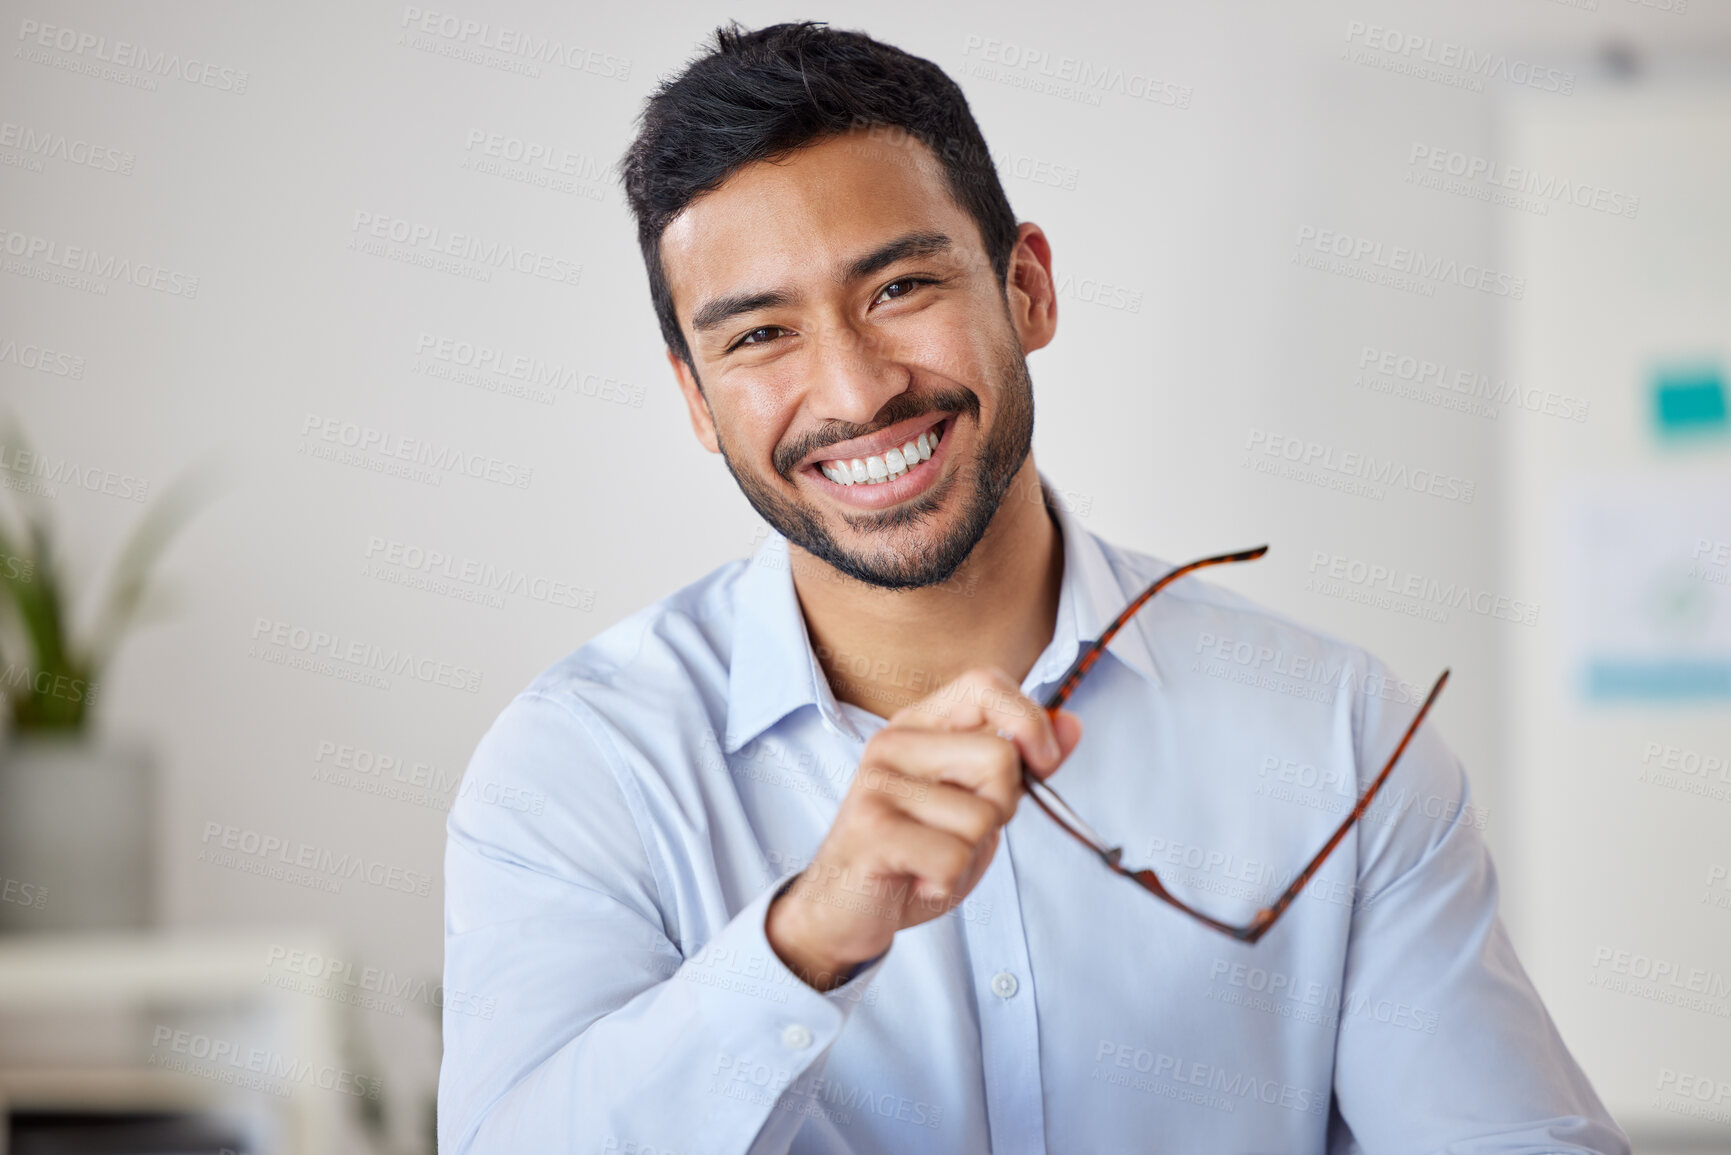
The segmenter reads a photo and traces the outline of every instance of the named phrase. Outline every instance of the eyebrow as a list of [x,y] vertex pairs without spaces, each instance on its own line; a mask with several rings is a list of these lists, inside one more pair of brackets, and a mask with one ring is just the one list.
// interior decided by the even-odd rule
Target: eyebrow
[[[933,232],[919,232],[901,236],[854,260],[846,266],[840,278],[844,283],[864,278],[905,259],[932,255],[949,250],[954,242],[946,234]],[[694,312],[692,323],[694,331],[706,332],[721,326],[734,317],[760,310],[789,304],[796,300],[796,295],[788,290],[777,289],[728,295],[709,300]]]
[[871,275],[899,261],[914,257],[930,256],[950,248],[953,242],[947,235],[940,233],[911,233],[895,239],[852,262],[842,276],[845,281],[857,280]]
[[737,294],[716,298],[706,303],[695,312],[692,323],[694,330],[701,333],[720,327],[733,317],[790,303],[793,299],[792,294],[777,290],[753,293]]

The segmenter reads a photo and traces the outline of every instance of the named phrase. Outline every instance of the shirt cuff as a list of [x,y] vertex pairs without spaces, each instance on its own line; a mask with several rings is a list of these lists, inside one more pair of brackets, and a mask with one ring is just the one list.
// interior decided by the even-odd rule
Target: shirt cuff
[[760,893],[712,939],[685,960],[675,977],[691,984],[699,995],[705,1018],[733,1046],[781,1041],[790,1060],[821,1052],[833,1041],[856,1005],[875,1003],[876,990],[868,989],[889,951],[855,969],[845,983],[822,993],[795,974],[776,953],[767,938],[766,923],[769,904],[792,879],[791,875]]
[[715,1053],[704,1061],[714,1107],[709,1122],[725,1133],[735,1127],[776,1148],[775,1139],[785,1130],[788,1140],[804,1117],[795,1110],[773,1110],[786,1097],[807,1095],[826,1064],[829,1051],[857,1005],[875,1005],[877,992],[871,985],[887,953],[858,967],[845,984],[821,993],[793,973],[772,949],[765,928],[768,907],[792,876],[765,890],[733,918],[715,937],[687,958],[671,981],[689,987]]

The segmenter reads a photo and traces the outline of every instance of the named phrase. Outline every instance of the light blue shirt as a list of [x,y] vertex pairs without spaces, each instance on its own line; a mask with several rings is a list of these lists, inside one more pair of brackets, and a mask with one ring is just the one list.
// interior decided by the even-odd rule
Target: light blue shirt
[[[549,669],[509,704],[479,744],[447,825],[444,1045],[437,1112],[441,1152],[513,1155],[771,1152],[1352,1152],[1627,1152],[1629,1148],[1555,1030],[1496,916],[1496,881],[1463,770],[1427,720],[1371,810],[1259,945],[1237,944],[1112,873],[1029,802],[1021,805],[979,885],[957,910],[898,935],[884,956],[827,995],[803,985],[770,950],[763,925],[770,897],[813,856],[882,717],[836,701],[810,645],[779,535],[755,551],[617,624]],[[1321,846],[1391,750],[1428,687],[1401,682],[1374,657],[1192,576],[1170,586],[1118,637],[1070,702],[1086,733],[1052,784],[1135,867],[1152,865],[1174,893],[1215,916],[1246,922]],[[1037,700],[1130,597],[1172,565],[1101,541],[1054,501],[1065,554],[1055,634],[1021,686]],[[918,685],[913,673],[856,666],[880,685]]]

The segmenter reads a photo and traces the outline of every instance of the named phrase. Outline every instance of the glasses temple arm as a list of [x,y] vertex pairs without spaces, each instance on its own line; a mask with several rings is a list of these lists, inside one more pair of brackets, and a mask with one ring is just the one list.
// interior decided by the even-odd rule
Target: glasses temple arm
[[1145,589],[1102,631],[1101,635],[1082,652],[1041,704],[1050,716],[1060,708],[1122,627],[1153,597],[1169,584],[1194,571],[1214,565],[1259,559],[1270,548],[1266,545],[1197,560],[1173,569]]
[[1408,726],[1400,741],[1378,775],[1328,841],[1294,879],[1276,901],[1258,914],[1252,925],[1265,928],[1283,913],[1350,829],[1362,816],[1390,773],[1449,678],[1451,670],[1445,669],[1439,676],[1417,713]]
[[[1084,649],[1040,706],[1053,718],[1123,625],[1153,597],[1168,585],[1189,573],[1209,566],[1259,559],[1270,548],[1265,544],[1254,548],[1203,558],[1174,568],[1143,590],[1102,632],[1099,638]],[[1024,789],[1054,822],[1100,857],[1113,869],[1120,870],[1121,849],[1109,847],[1052,787],[1035,778],[1024,763],[1022,767]],[[1046,793],[1068,814],[1075,824],[1058,815],[1035,788],[1037,786]]]

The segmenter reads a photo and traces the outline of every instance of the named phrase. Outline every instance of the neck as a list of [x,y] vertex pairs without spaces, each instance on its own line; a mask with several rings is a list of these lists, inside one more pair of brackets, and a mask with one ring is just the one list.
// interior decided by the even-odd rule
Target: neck
[[856,581],[789,542],[789,556],[796,590],[814,648],[837,699],[886,717],[979,666],[996,666],[1020,683],[1053,637],[1063,570],[1063,543],[1056,522],[1045,506],[1031,453],[1001,502],[983,537],[951,578],[939,585],[909,590],[887,590]]

